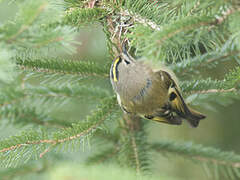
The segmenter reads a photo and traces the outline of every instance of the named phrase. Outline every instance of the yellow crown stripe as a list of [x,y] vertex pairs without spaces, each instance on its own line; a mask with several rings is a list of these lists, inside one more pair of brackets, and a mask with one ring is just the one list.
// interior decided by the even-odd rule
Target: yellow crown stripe
[[115,61],[113,67],[113,79],[116,83],[117,81],[116,68],[118,61],[119,63],[120,58],[118,57]]

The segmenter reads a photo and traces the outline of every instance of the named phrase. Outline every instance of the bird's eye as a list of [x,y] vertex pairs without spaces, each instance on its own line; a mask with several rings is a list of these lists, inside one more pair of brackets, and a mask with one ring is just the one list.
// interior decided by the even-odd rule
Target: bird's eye
[[130,65],[130,62],[126,60],[123,61],[128,65],[129,63]]
[[170,95],[169,99],[171,100],[169,101],[173,101],[177,96],[173,91]]

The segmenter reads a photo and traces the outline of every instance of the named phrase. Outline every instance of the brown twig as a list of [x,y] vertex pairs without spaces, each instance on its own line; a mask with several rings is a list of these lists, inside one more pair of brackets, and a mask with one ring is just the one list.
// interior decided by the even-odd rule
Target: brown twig
[[140,175],[140,168],[139,155],[137,146],[135,136],[134,138],[134,134],[131,138],[131,142],[134,153],[134,155],[136,166],[136,171],[137,175]]
[[93,8],[97,0],[90,0],[88,3],[88,8]]
[[161,29],[161,27],[154,22],[144,18],[139,15],[132,13],[127,10],[123,10],[122,12],[121,10],[121,16],[128,16],[132,17],[133,21],[136,22],[137,22],[144,25],[145,26],[151,27],[153,29],[157,31],[160,31]]
[[141,169],[140,164],[138,147],[136,142],[135,133],[142,131],[143,126],[141,122],[141,118],[138,116],[137,116],[130,114],[124,114],[124,118],[123,119],[124,121],[122,125],[124,126],[123,133],[128,135],[130,131],[131,140],[131,144],[135,161],[136,169],[136,174],[139,175],[140,175]]
[[47,148],[41,153],[40,153],[39,157],[41,158],[47,153],[52,149],[50,148],[52,148],[57,144],[53,144]]
[[223,23],[224,20],[227,19],[228,16],[236,12],[240,11],[240,8],[231,8],[227,9],[227,10],[222,12],[222,16],[221,17],[217,17],[216,20],[216,24],[220,24]]

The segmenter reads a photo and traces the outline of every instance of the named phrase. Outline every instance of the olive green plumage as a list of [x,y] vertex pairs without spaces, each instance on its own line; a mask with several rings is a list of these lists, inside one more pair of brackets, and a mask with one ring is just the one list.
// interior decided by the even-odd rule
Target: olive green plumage
[[110,77],[113,88],[117,95],[118,102],[122,109],[126,113],[130,113],[134,114],[156,121],[171,124],[179,125],[182,123],[182,119],[186,119],[192,127],[197,127],[201,119],[205,118],[205,116],[197,111],[193,110],[186,105],[180,93],[179,87],[177,85],[173,77],[173,75],[165,70],[161,70],[155,71],[149,65],[145,64],[141,61],[137,61],[133,58],[125,51],[118,57],[113,61],[112,66],[110,72]]

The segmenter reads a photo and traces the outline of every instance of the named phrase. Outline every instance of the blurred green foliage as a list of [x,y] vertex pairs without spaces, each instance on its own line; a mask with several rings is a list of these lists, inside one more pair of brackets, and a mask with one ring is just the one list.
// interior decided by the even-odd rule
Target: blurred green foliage
[[[37,85],[43,88],[26,87],[31,93],[36,92],[39,101],[35,102],[30,99],[24,101],[20,100],[23,104],[27,103],[33,107],[37,107],[41,106],[42,110],[36,109],[36,113],[43,115],[43,111],[53,119],[60,119],[64,120],[66,124],[78,123],[80,119],[84,119],[92,110],[96,110],[96,104],[99,104],[99,99],[106,95],[113,95],[108,78],[102,77],[98,79],[73,76],[69,72],[74,72],[74,68],[69,65],[68,71],[65,69],[66,76],[59,78],[56,74],[53,78],[41,72],[31,72],[31,68],[35,68],[26,58],[21,62],[25,69],[18,76],[14,73],[16,69],[11,60],[16,53],[21,52],[21,56],[26,48],[30,48],[36,56],[35,61],[44,51],[44,57],[48,59],[53,57],[56,62],[62,59],[71,59],[73,65],[76,69],[84,74],[84,69],[89,68],[93,65],[94,73],[104,74],[108,71],[109,63],[98,71],[94,68],[95,64],[88,64],[88,62],[76,62],[80,59],[91,59],[97,66],[102,64],[108,60],[106,43],[104,34],[99,25],[94,24],[88,27],[78,27],[78,34],[73,35],[74,39],[69,38],[67,42],[59,44],[55,48],[54,44],[45,48],[44,43],[50,39],[73,32],[69,27],[58,29],[50,36],[46,36],[51,32],[51,28],[45,32],[36,37],[41,30],[50,28],[43,25],[39,30],[37,24],[34,30],[22,35],[21,38],[26,39],[22,44],[21,41],[14,42],[19,49],[7,48],[0,41],[0,64],[1,68],[0,75],[0,88],[14,80],[22,79],[33,85]],[[219,148],[226,151],[233,151],[240,154],[239,131],[240,123],[239,119],[240,115],[239,109],[240,105],[239,99],[234,95],[230,95],[225,93],[204,96],[193,94],[186,99],[207,115],[207,119],[202,121],[200,127],[196,129],[191,129],[185,124],[179,127],[171,126],[154,122],[148,122],[146,130],[149,134],[148,139],[149,142],[155,142],[161,140],[170,139],[178,142],[189,141]],[[95,150],[104,149],[107,145],[103,143],[97,143],[92,145],[87,143],[86,148],[76,148],[86,151],[66,153],[59,153],[52,152],[38,163],[28,164],[24,167],[17,169],[10,169],[1,168],[0,173],[3,179],[48,179],[97,179],[138,179],[133,172],[116,167],[102,166],[85,167],[80,165],[86,158],[90,154],[95,152]],[[152,153],[151,167],[153,171],[152,177],[143,177],[142,179],[153,179],[173,180],[182,179],[186,180],[195,179],[207,179],[204,170],[209,171],[209,165],[203,164],[204,168],[190,161],[174,156],[160,156],[156,153]],[[51,9],[35,23],[32,18],[31,14],[35,14],[39,1],[30,1],[37,6],[29,11],[24,11],[25,5],[21,5],[23,13],[27,12],[27,19],[22,20],[30,24],[39,23],[40,24],[51,23],[59,20],[58,16],[62,16],[62,9]],[[153,52],[149,50],[150,46],[145,49],[142,47],[149,41],[151,41],[160,35],[164,37],[164,32],[154,34],[140,25],[134,32],[142,34],[142,31],[149,31],[151,38],[144,36],[133,37],[137,46],[137,52],[141,55],[145,55],[151,57]],[[13,125],[8,122],[8,115],[1,123],[1,128],[0,135],[1,139],[17,134],[21,131],[31,128],[36,128],[37,125],[17,123]],[[203,77],[212,77],[218,80],[222,80],[225,74],[233,67],[237,65],[232,56],[226,63],[225,61],[216,68],[209,71],[200,70],[199,74]],[[3,23],[14,18],[17,10],[15,2],[0,1],[0,31]],[[238,33],[240,25],[239,21],[239,12],[230,16],[229,25],[232,34]],[[92,93],[83,87],[80,92],[72,86],[68,88],[67,84],[84,85],[96,88],[98,93],[93,95],[89,98],[84,95],[84,92]],[[40,57],[40,61],[33,62],[39,67],[41,63],[47,67],[50,72],[52,64]],[[43,95],[49,93],[53,96],[60,91],[65,92],[60,99],[51,99]],[[158,22],[155,18],[160,15],[157,13],[150,19],[159,24],[165,22],[170,19],[174,14]],[[191,54],[183,55],[179,54],[175,56],[175,62],[184,57],[190,58]],[[18,29],[10,29],[12,33],[6,35],[11,38],[14,33],[18,32],[22,24],[19,24]],[[175,39],[178,43],[185,37],[184,33]],[[60,90],[52,87],[56,84],[61,84],[64,88]],[[78,64],[87,66],[82,70],[77,69]],[[43,50],[35,53],[35,50],[43,45]],[[128,6],[138,13],[137,7],[130,6],[130,2]],[[159,53],[159,47],[156,46],[152,49]],[[48,132],[56,131],[53,127],[49,127]],[[176,49],[183,44],[179,43],[174,45]],[[35,49],[31,47],[36,44],[40,45]],[[166,58],[165,54],[157,54],[161,57]],[[210,179],[217,175],[208,174]],[[235,42],[239,42],[239,36],[236,36]],[[166,47],[173,44],[169,40]],[[84,96],[76,97],[79,92]],[[186,50],[190,42],[186,41]],[[59,68],[62,72],[62,65],[60,62]],[[115,127],[111,123],[105,126]],[[102,128],[108,132],[107,127],[103,126]],[[65,96],[70,96],[74,95],[66,100]],[[214,56],[220,52],[216,50]],[[16,93],[10,96],[18,95],[16,88]],[[225,176],[218,179],[227,179]],[[53,45],[55,50],[50,50]],[[75,46],[72,50],[72,42]],[[50,87],[44,87],[47,83]],[[119,118],[114,116],[115,121]],[[177,65],[175,67],[176,71],[178,71]],[[96,17],[93,10],[94,19]],[[10,104],[8,108],[13,108]],[[48,116],[46,120],[51,120]],[[31,67],[26,66],[29,63]],[[171,30],[167,29],[166,33]],[[198,34],[199,38],[203,37]],[[197,59],[201,58],[200,54]],[[56,66],[52,69],[56,70]]]

